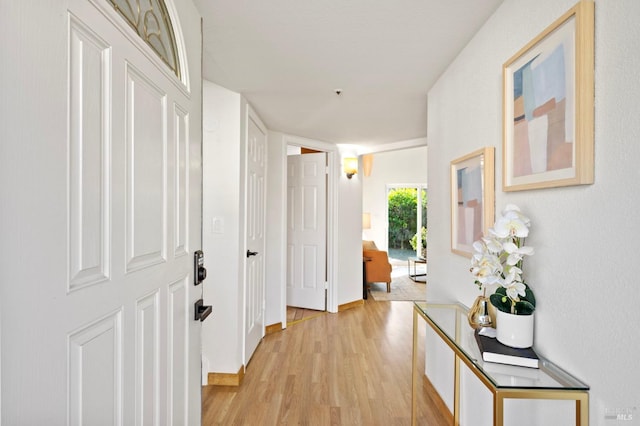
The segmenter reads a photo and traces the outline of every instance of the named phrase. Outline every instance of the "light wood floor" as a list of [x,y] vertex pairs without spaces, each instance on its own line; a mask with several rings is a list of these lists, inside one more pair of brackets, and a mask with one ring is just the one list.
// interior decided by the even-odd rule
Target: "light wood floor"
[[[247,368],[244,381],[240,387],[207,386],[203,388],[203,425],[410,425],[411,409],[412,323],[412,302],[378,302],[368,299],[363,306],[344,311],[337,314],[327,314],[292,325],[283,331],[267,335],[259,346]],[[451,424],[451,417],[442,415],[432,389],[425,383],[419,393],[418,408],[418,425],[433,426]],[[421,347],[419,371],[423,371],[424,353]]]
[[308,320],[327,313],[326,311],[321,311],[287,306],[287,326],[290,326],[299,323],[299,322]]

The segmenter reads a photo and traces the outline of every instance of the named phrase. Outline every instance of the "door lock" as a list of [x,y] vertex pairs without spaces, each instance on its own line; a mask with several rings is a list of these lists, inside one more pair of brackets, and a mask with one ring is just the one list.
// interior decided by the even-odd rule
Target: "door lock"
[[198,285],[202,283],[206,279],[207,273],[206,269],[204,266],[204,256],[202,250],[196,250],[194,253],[194,285]]
[[248,250],[247,249],[246,256],[248,259],[249,257],[258,255],[258,252],[255,252]]

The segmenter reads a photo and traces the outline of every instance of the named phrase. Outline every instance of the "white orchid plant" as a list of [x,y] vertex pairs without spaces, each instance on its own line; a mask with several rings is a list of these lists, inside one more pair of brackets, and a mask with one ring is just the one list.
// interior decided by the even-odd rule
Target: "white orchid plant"
[[522,268],[524,257],[534,254],[533,248],[525,245],[525,239],[529,235],[530,219],[521,213],[518,207],[510,204],[505,207],[486,237],[473,243],[473,247],[475,252],[472,257],[470,270],[475,279],[475,283],[481,290],[492,285],[499,285],[495,292],[490,297],[491,303],[498,309],[504,312],[520,315],[530,315],[535,309],[535,297],[528,285],[524,281]]

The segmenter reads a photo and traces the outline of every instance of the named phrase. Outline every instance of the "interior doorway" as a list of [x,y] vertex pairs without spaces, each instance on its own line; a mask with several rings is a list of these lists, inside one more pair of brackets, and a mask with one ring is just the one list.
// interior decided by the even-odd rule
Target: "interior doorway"
[[426,257],[427,213],[427,187],[423,184],[392,184],[387,186],[387,206],[388,252],[390,258],[405,261],[411,257]]
[[287,146],[287,233],[286,306],[325,311],[327,306],[327,285],[328,281],[327,258],[327,216],[328,158],[326,152],[295,146]]

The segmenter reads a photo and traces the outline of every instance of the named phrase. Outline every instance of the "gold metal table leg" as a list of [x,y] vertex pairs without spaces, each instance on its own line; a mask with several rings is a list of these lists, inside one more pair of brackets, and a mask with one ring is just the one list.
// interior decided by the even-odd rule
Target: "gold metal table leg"
[[499,393],[494,393],[494,410],[493,414],[494,418],[494,423],[493,421],[494,426],[503,426],[504,420],[504,400],[503,396]]
[[589,422],[588,399],[588,394],[584,393],[582,398],[576,398],[576,426],[588,426]]
[[411,422],[412,426],[415,426],[417,421],[416,417],[417,407],[417,376],[417,360],[418,350],[417,346],[418,340],[418,314],[414,307],[413,318],[413,340],[412,363],[412,400],[411,404],[412,408],[411,417]]
[[453,412],[454,418],[454,425],[457,426],[460,424],[460,360],[457,354],[454,353],[454,408]]

